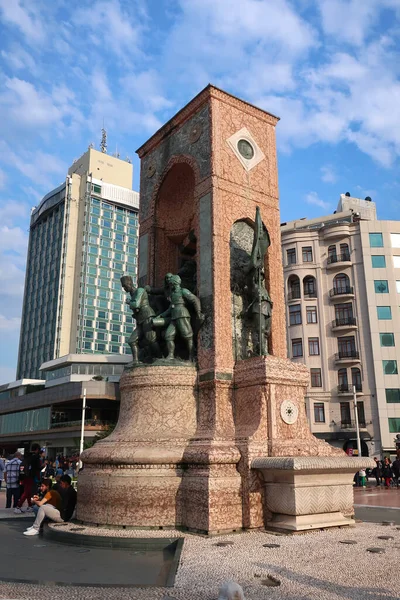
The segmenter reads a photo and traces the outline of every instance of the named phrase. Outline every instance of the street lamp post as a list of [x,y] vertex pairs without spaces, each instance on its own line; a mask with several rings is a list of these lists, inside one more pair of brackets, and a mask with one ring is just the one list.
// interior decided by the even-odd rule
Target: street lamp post
[[358,456],[360,457],[362,456],[361,451],[360,431],[359,428],[358,412],[357,405],[356,387],[357,386],[353,385],[353,397],[355,414],[356,434],[357,438],[357,442]]
[[[84,388],[83,393],[82,415],[81,431],[80,444],[80,457],[83,451],[84,441],[84,432],[85,422],[86,400],[86,388]],[[81,470],[82,466],[82,462],[81,458],[79,458],[79,467]]]

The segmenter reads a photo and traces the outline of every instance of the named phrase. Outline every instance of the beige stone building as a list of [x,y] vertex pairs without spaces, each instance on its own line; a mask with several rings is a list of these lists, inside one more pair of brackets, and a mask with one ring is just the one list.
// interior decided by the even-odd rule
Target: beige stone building
[[38,206],[32,209],[17,374],[17,378],[40,378],[40,367],[43,363],[71,353],[90,353],[113,354],[128,353],[129,349],[125,342],[132,332],[133,324],[120,283],[120,276],[128,271],[136,280],[137,264],[139,194],[132,190],[132,163],[90,148],[70,168],[64,182],[44,197]]
[[379,456],[383,453],[394,453],[396,434],[400,432],[400,378],[398,371],[400,354],[400,221],[378,221],[376,214],[376,205],[369,199],[361,200],[348,195],[341,195],[337,210],[334,214],[314,219],[303,219],[282,224],[281,229],[286,294],[288,352],[292,360],[305,363],[310,369],[310,383],[306,399],[307,411],[313,433],[338,447],[348,450],[357,449],[353,389],[355,385],[363,455]]

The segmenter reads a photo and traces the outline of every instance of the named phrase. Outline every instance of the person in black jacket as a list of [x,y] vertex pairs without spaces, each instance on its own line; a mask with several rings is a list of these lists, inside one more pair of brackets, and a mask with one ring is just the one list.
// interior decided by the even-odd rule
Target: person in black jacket
[[64,521],[69,521],[72,517],[74,513],[77,500],[77,493],[71,484],[71,477],[68,475],[63,475],[60,479],[60,490],[62,501],[62,505],[61,516]]
[[375,467],[373,468],[372,473],[374,476],[376,480],[376,486],[379,487],[380,487],[381,476],[381,472],[382,466],[380,461],[375,457],[374,459],[375,463]]
[[385,488],[389,488],[390,484],[393,474],[391,463],[389,458],[385,456],[384,462],[382,468],[382,475],[385,481]]
[[397,488],[399,488],[400,468],[400,457],[398,457],[393,461],[392,465],[392,469],[394,478]]

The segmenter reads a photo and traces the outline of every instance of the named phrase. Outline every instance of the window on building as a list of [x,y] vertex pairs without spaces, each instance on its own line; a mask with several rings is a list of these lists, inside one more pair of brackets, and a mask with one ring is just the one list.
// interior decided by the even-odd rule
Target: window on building
[[387,280],[376,280],[374,281],[375,293],[389,293],[389,289],[388,282]]
[[315,277],[311,276],[306,276],[303,280],[303,287],[304,297],[307,298],[316,298],[317,296],[316,280]]
[[349,303],[339,304],[335,306],[335,318],[337,326],[346,325],[351,325],[353,322],[353,307],[351,302]]
[[385,392],[386,394],[386,402],[389,403],[400,403],[400,389],[394,388],[386,388]]
[[313,262],[313,258],[312,247],[310,246],[306,246],[308,247],[302,247],[302,261],[305,262]]
[[349,247],[347,243],[341,243],[340,246],[340,256],[342,261],[349,261],[350,259],[350,252]]
[[101,321],[97,321],[96,325],[98,329],[104,330],[108,327],[107,326],[106,322]]
[[295,305],[289,306],[289,319],[290,325],[298,325],[302,323],[301,312],[301,307],[300,303]]
[[395,344],[394,333],[380,333],[380,345],[383,347],[390,347],[395,346]]
[[89,350],[93,349],[92,348],[92,344],[91,342],[87,342],[85,341],[83,345],[84,349]]
[[352,292],[352,289],[350,285],[350,279],[345,273],[340,273],[334,277],[333,283],[333,287],[334,295],[347,294]]
[[286,254],[287,262],[288,265],[295,265],[296,263],[296,248],[289,248],[289,250],[286,250]]
[[84,337],[89,339],[93,339],[93,331],[85,331],[84,333]]
[[317,323],[317,307],[315,306],[308,306],[306,309],[306,314],[307,322],[308,324]]
[[357,408],[358,422],[360,427],[365,427],[366,423],[365,417],[364,402],[362,401],[357,401]]
[[390,320],[392,319],[391,308],[390,306],[378,306],[377,309],[377,316],[379,320]]
[[340,404],[340,408],[341,422],[342,426],[347,426],[351,425],[351,417],[350,406],[349,402],[341,402]]
[[295,357],[299,357],[303,356],[303,347],[302,340],[301,338],[297,338],[292,340],[292,356]]
[[396,280],[396,289],[397,293],[400,293],[400,280]]
[[385,375],[391,375],[398,374],[397,360],[384,360],[382,361],[383,365],[383,370]]
[[96,194],[101,194],[101,186],[97,184],[92,184],[92,192]]
[[370,243],[370,247],[383,247],[383,237],[382,233],[370,233],[369,236]]
[[106,334],[103,332],[98,332],[96,336],[96,339],[101,341],[105,341],[106,339]]
[[112,345],[111,348],[111,353],[118,353],[119,355],[120,351],[120,347],[115,345]]
[[95,343],[96,350],[100,352],[104,352],[106,348],[106,345],[103,343],[97,343],[96,345]]
[[388,419],[389,427],[389,432],[392,433],[400,433],[400,418],[390,418]]
[[313,338],[308,338],[308,342],[309,354],[311,356],[320,354],[319,343],[319,338],[317,337],[311,337]]
[[391,233],[390,236],[391,242],[391,246],[394,248],[400,248],[400,234],[398,233]]
[[324,403],[314,403],[314,422],[317,423],[324,423],[325,421],[325,414]]
[[394,268],[400,268],[400,256],[393,256],[393,264]]
[[296,275],[291,275],[288,279],[288,299],[291,300],[300,299],[301,295],[300,286],[300,280],[298,276]]
[[338,370],[338,380],[339,392],[347,392],[348,390],[348,386],[347,369],[343,368]]
[[356,388],[356,391],[362,391],[362,385],[361,372],[359,368],[355,367],[351,369],[352,381],[352,386]]
[[371,256],[372,266],[374,268],[384,268],[386,267],[386,263],[385,256],[383,255],[373,255]]
[[321,369],[319,368],[311,368],[310,371],[311,383],[311,387],[322,387],[322,378]]
[[354,357],[356,353],[355,340],[354,336],[347,336],[345,337],[338,338],[338,343],[339,357],[342,358]]
[[336,245],[330,245],[328,248],[328,263],[333,263],[337,262],[337,252]]
[[88,319],[84,320],[84,326],[87,327],[93,327],[93,321],[91,320],[86,320]]

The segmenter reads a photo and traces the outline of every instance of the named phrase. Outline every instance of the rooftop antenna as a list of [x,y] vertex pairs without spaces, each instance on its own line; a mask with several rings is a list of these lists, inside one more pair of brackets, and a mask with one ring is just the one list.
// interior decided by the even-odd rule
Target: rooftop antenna
[[93,149],[94,147],[94,143],[92,142],[88,145],[88,149]]
[[104,119],[103,121],[103,127],[101,131],[102,136],[101,138],[100,149],[102,153],[106,153],[107,151],[107,133],[104,127]]

